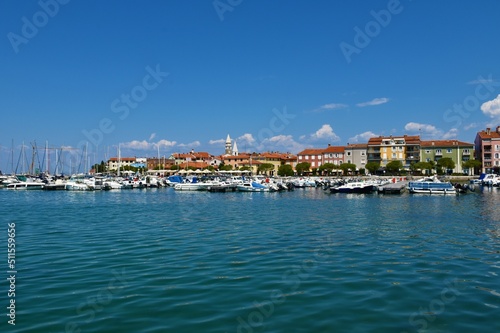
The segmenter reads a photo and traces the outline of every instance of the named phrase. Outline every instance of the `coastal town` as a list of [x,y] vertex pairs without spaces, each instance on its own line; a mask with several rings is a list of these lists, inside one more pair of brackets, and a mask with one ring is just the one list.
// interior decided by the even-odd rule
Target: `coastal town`
[[[431,173],[439,171],[446,174],[474,175],[496,171],[500,168],[500,125],[494,129],[488,128],[478,132],[473,143],[456,140],[422,140],[419,135],[385,136],[372,137],[365,143],[348,144],[344,146],[329,145],[322,148],[307,148],[296,154],[285,152],[239,152],[236,142],[228,134],[226,139],[224,153],[219,155],[214,155],[208,152],[200,152],[174,153],[167,157],[111,157],[103,166],[105,170],[99,170],[98,164],[89,173],[109,171],[116,172],[120,165],[121,170],[140,169],[161,174],[174,174],[184,170],[193,172],[197,170],[224,171],[248,171],[253,174],[264,174],[269,176],[303,174],[319,175],[329,173],[341,173],[344,166],[350,174],[383,173],[392,165],[400,166],[398,171],[423,171],[427,170]],[[294,174],[285,174],[286,170],[291,170]],[[438,163],[441,160],[449,163]]]

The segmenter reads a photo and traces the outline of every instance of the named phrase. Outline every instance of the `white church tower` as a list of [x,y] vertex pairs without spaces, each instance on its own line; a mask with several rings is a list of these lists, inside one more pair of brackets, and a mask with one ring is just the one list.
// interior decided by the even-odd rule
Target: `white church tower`
[[232,155],[231,139],[229,135],[228,133],[227,138],[225,142],[225,155]]
[[237,156],[238,154],[238,150],[237,145],[235,140],[234,143],[232,150],[232,154],[233,156]]

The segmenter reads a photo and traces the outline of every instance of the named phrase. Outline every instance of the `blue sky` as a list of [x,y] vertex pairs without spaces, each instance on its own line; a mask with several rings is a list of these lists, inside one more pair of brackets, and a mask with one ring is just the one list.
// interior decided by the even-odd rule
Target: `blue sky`
[[10,171],[12,140],[14,144],[16,164],[22,142],[53,147],[83,147],[87,142],[91,162],[115,155],[120,144],[122,156],[156,156],[159,148],[161,156],[192,150],[221,154],[227,133],[236,140],[240,150],[256,151],[273,150],[297,152],[306,147],[320,147],[367,141],[371,135],[421,134],[424,139],[458,139],[473,143],[476,131],[500,124],[500,46],[498,42],[500,2],[495,0],[471,1],[392,0],[388,1],[265,1],[261,0],[175,1],[102,1],[56,0],[26,1],[4,0],[0,4],[0,68],[2,128],[0,138],[0,170]]

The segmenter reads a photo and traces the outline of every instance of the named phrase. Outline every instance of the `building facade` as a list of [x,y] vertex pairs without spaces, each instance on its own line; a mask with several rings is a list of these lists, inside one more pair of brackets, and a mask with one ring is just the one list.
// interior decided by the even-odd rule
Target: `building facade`
[[368,162],[379,162],[381,167],[385,167],[389,162],[396,161],[400,161],[407,170],[411,164],[411,163],[420,161],[420,136],[412,136],[404,135],[402,136],[392,136],[384,137],[382,136],[370,138],[367,145]]
[[368,144],[348,144],[345,148],[345,163],[351,163],[356,165],[357,170],[364,169],[366,165],[367,161],[367,150]]
[[482,162],[481,172],[486,173],[491,173],[494,168],[500,168],[500,126],[497,126],[493,132],[490,127],[483,131],[477,132],[476,137],[474,142],[475,152],[475,158]]
[[118,164],[122,168],[126,166],[134,166],[132,165],[136,163],[136,157],[121,157],[120,159],[117,157],[111,157],[107,162],[107,169],[110,171],[114,171],[118,170]]
[[455,140],[430,140],[428,141],[421,141],[421,160],[424,162],[431,162],[429,161],[437,162],[442,158],[450,158],[455,164],[455,169],[447,171],[457,173],[463,173],[470,174],[474,172],[472,170],[464,169],[462,163],[469,160],[473,157],[474,148],[474,144]]

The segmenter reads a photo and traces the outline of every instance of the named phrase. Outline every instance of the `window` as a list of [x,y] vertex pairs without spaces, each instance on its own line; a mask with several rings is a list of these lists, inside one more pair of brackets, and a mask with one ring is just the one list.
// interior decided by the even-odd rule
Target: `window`
[[315,163],[313,160],[311,163],[311,167],[315,167]]
[[436,149],[435,153],[437,154],[435,155],[441,155],[442,154],[442,150],[440,149]]
[[303,156],[300,155],[299,158],[299,160],[302,160]]
[[351,163],[351,160],[347,160],[347,163]]
[[351,152],[347,152],[347,156],[351,156]]
[[430,154],[431,151],[428,149],[426,150],[425,151],[426,154]]
[[495,150],[500,150],[500,145],[495,145]]
[[396,153],[392,153],[392,158],[396,158]]
[[452,153],[452,149],[450,148],[448,148],[447,151],[447,153]]
[[332,158],[333,156],[332,152],[331,154],[330,152],[329,157]]
[[338,156],[337,152],[335,155],[334,153],[334,157],[337,158]]
[[387,148],[383,147],[385,148],[382,148],[382,151],[385,152],[387,151]]
[[426,162],[430,162],[430,158],[426,158]]
[[499,153],[495,153],[495,158],[498,159],[499,157]]
[[365,151],[361,151],[361,155],[360,153],[361,156],[365,156],[366,152]]
[[317,155],[317,158],[318,160],[321,159],[321,155]]
[[307,156],[306,154],[305,159],[308,160],[309,158],[308,154]]

